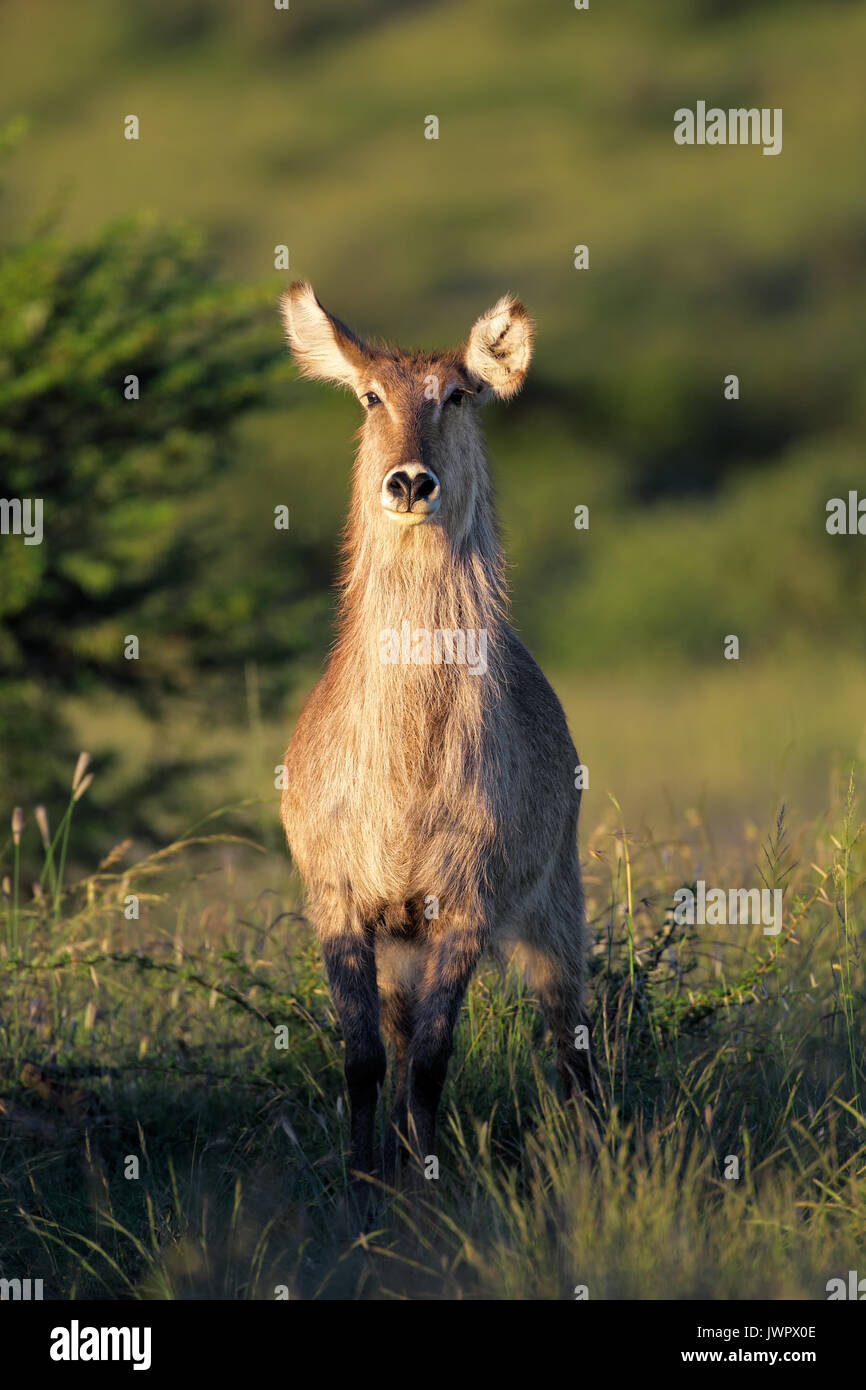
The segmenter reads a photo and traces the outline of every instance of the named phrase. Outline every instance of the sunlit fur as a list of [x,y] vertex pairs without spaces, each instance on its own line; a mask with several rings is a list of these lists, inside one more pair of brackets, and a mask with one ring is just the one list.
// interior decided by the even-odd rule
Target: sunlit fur
[[[364,344],[322,309],[308,285],[290,288],[282,303],[289,344],[305,373],[349,384],[359,398],[373,390],[383,402],[367,410],[359,435],[341,574],[338,636],[327,670],[302,712],[286,755],[287,781],[281,809],[290,847],[304,879],[344,1030],[353,1114],[353,1162],[362,1169],[372,1162],[372,1120],[367,1112],[384,1067],[378,1013],[399,1060],[398,1097],[392,1123],[426,1154],[432,1152],[434,1114],[462,995],[483,948],[521,941],[530,979],[538,989],[556,1042],[559,1068],[568,1086],[585,1082],[587,1057],[574,1049],[574,1028],[583,1021],[584,924],[575,836],[580,795],[573,786],[577,758],[560,705],[534,661],[509,626],[504,570],[478,409],[492,389],[511,396],[523,381],[531,350],[532,326],[521,304],[506,298],[479,321],[464,348],[443,354],[406,353]],[[382,664],[379,638],[384,629],[400,630],[405,620],[414,629],[487,630],[487,671],[481,676],[458,664]],[[441,484],[441,507],[423,525],[396,525],[380,504],[381,481],[391,468],[412,461],[431,467]],[[460,406],[443,399],[454,384],[467,393]],[[428,399],[433,378],[440,400]]]

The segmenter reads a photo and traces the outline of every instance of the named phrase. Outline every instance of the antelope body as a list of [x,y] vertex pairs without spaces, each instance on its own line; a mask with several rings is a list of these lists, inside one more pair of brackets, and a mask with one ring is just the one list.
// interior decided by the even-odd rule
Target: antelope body
[[[396,1100],[385,1138],[386,1170],[392,1172],[404,1146],[423,1158],[433,1153],[435,1119],[464,992],[485,948],[517,949],[546,1014],[568,1095],[591,1085],[590,1055],[575,1045],[576,1028],[583,1023],[584,918],[576,839],[580,794],[573,784],[577,757],[559,701],[509,623],[504,571],[478,409],[492,395],[507,399],[520,389],[531,357],[532,325],[521,303],[506,296],[477,321],[462,349],[433,355],[368,345],[322,307],[309,285],[297,283],[282,298],[288,344],[303,374],[348,386],[364,405],[345,542],[337,639],[327,670],[305,705],[287,751],[282,815],[291,851],[303,877],[345,1043],[345,1069],[351,1109],[351,1165],[361,1175],[373,1171],[376,1099],[387,1068],[380,1027],[397,1057]],[[477,659],[461,660],[460,635]]]

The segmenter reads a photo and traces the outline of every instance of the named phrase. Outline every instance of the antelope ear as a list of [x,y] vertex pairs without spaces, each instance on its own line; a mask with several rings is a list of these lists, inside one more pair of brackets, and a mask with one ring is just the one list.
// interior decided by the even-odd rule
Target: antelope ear
[[534,325],[522,303],[513,297],[506,295],[477,320],[471,331],[464,353],[464,362],[467,369],[474,377],[485,383],[501,398],[510,398],[520,390],[528,368],[532,352]]
[[296,363],[305,376],[316,379],[333,381],[355,389],[359,372],[371,355],[370,350],[347,326],[327,312],[318,300],[310,284],[296,281],[281,296],[281,311],[288,344]]

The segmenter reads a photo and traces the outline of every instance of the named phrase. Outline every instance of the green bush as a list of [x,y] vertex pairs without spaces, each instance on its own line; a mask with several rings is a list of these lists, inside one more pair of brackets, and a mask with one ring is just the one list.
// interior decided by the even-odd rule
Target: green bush
[[[281,689],[319,614],[307,597],[310,568],[304,546],[275,530],[273,507],[262,497],[255,518],[262,534],[245,538],[245,557],[232,554],[233,517],[218,493],[218,479],[233,460],[232,426],[243,413],[267,404],[273,383],[291,371],[281,342],[272,295],[261,289],[239,290],[219,284],[213,260],[193,232],[139,220],[112,226],[87,244],[66,248],[50,228],[0,247],[0,450],[4,498],[42,499],[44,536],[39,545],[11,533],[0,538],[0,777],[13,796],[32,804],[68,768],[71,751],[59,713],[61,698],[106,690],[128,695],[153,714],[165,695],[192,690],[217,705],[246,662],[279,664]],[[139,660],[124,658],[126,636],[139,637]],[[127,399],[132,375],[138,378],[139,399]],[[261,555],[263,564],[250,566],[249,554]]]

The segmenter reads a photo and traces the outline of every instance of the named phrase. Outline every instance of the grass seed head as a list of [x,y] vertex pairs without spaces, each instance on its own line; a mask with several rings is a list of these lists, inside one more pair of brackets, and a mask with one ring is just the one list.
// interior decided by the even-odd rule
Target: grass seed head
[[91,762],[91,755],[86,752],[81,752],[78,758],[72,782],[72,790],[74,794],[77,791]]
[[81,781],[73,792],[73,801],[76,802],[82,797],[93,781],[93,773],[88,773]]
[[35,807],[35,817],[41,836],[43,845],[46,849],[50,848],[50,828],[46,808],[42,805]]

